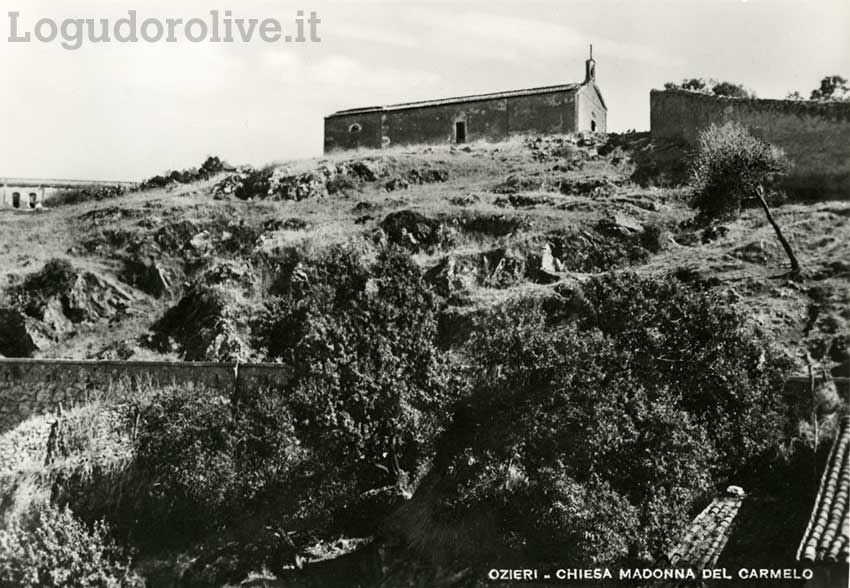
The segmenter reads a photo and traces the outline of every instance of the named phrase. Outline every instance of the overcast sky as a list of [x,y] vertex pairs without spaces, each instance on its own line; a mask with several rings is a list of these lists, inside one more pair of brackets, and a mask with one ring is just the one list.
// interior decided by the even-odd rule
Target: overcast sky
[[[9,0],[0,14],[0,69],[4,76],[0,102],[4,135],[0,149],[0,176],[138,180],[168,169],[196,166],[210,153],[232,162],[257,164],[321,154],[324,115],[343,108],[582,81],[588,43],[594,44],[598,82],[608,103],[608,130],[649,129],[649,90],[686,76],[712,77],[745,84],[763,98],[781,98],[794,89],[807,95],[826,74],[850,75],[850,0],[554,0],[544,1],[272,0],[241,0],[237,2],[90,0]],[[109,18],[113,23],[134,8],[140,19],[173,17],[210,19],[209,10],[232,10],[232,17],[279,19],[286,33],[298,10],[317,12],[319,43],[190,43],[183,37],[177,43],[93,44],[84,39],[82,48],[71,52],[55,42],[10,43],[10,10],[19,12],[18,33],[31,32],[40,18]]]

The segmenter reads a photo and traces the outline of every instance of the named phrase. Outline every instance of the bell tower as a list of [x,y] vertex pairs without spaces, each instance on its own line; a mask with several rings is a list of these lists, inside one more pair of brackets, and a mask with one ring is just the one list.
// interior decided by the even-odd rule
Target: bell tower
[[592,43],[589,47],[589,59],[586,60],[586,75],[584,83],[586,84],[591,82],[595,82],[595,73],[596,63],[593,58],[592,49]]

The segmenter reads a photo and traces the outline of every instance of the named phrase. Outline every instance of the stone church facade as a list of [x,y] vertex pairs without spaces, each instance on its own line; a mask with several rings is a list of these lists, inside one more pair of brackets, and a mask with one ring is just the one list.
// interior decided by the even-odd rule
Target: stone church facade
[[607,107],[596,81],[596,64],[591,55],[587,62],[584,82],[469,96],[342,110],[325,117],[324,126],[324,153],[361,148],[375,149],[401,145],[422,144],[460,144],[479,140],[497,142],[513,135],[528,134],[552,134],[578,132],[606,132]]

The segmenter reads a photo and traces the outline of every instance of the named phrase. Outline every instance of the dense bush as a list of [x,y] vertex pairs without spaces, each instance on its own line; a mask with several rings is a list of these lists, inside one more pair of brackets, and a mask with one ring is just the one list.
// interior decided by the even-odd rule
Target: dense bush
[[780,175],[787,171],[789,163],[781,150],[753,136],[742,126],[736,123],[728,123],[722,126],[712,125],[700,135],[697,154],[692,165],[692,182],[695,197],[694,203],[702,215],[708,218],[719,217],[739,212],[744,201],[755,198],[758,187],[769,188]]
[[664,85],[665,90],[669,90],[678,89],[719,96],[739,98],[756,98],[756,94],[740,84],[726,81],[718,81],[713,79],[695,78],[683,79],[681,83],[668,82]]
[[707,427],[713,441],[721,452],[719,464],[724,466],[724,475],[730,475],[750,456],[771,445],[776,433],[776,412],[779,402],[774,392],[783,386],[784,372],[792,366],[786,358],[779,355],[766,335],[754,330],[743,316],[717,295],[698,287],[687,286],[672,278],[656,280],[626,274],[593,280],[583,290],[590,309],[580,324],[585,329],[598,329],[629,354],[629,367],[641,381],[647,384],[660,383],[670,387],[676,402]]
[[288,265],[276,287],[277,295],[270,301],[257,326],[258,336],[270,359],[281,360],[293,367],[292,382],[288,395],[298,437],[320,456],[320,463],[332,464],[335,478],[348,481],[361,491],[401,482],[407,474],[414,473],[430,451],[430,445],[448,411],[452,390],[444,361],[436,347],[436,302],[411,257],[398,248],[383,249],[373,263],[354,247],[336,247],[312,260]]
[[109,537],[108,531],[104,523],[96,523],[91,529],[75,518],[69,508],[61,509],[49,505],[45,506],[33,506],[19,519],[12,521],[6,529],[0,529],[0,585],[12,587],[39,587],[43,588],[72,586],[83,588],[134,588],[144,586],[144,581],[129,569],[129,562],[120,549]]
[[224,171],[231,169],[230,167],[216,156],[209,156],[202,164],[199,168],[194,168],[170,171],[162,175],[156,175],[144,181],[140,184],[139,189],[144,190],[155,188],[161,188],[174,183],[190,183],[208,179],[213,176]]
[[480,370],[460,426],[452,429],[439,458],[448,491],[441,502],[442,517],[457,521],[475,511],[496,513],[499,542],[512,551],[525,548],[528,557],[558,562],[566,552],[576,564],[612,564],[663,553],[694,508],[717,488],[735,481],[755,458],[776,441],[782,430],[775,397],[787,366],[766,341],[746,327],[744,319],[712,295],[684,285],[671,278],[656,281],[629,275],[596,279],[586,287],[580,320],[566,328],[547,328],[543,311],[527,304],[510,305],[489,318],[473,343],[474,359]]
[[813,90],[810,96],[810,100],[814,100],[828,102],[832,101],[845,102],[850,102],[850,90],[847,79],[838,75],[831,75],[823,78],[820,83],[819,87]]
[[242,579],[252,569],[284,570],[306,546],[355,521],[362,528],[377,526],[389,507],[398,503],[405,485],[431,455],[433,441],[451,408],[452,389],[446,363],[436,348],[436,304],[410,255],[398,249],[383,250],[373,259],[355,247],[340,246],[311,256],[295,251],[280,263],[280,275],[271,286],[266,309],[255,323],[256,337],[270,359],[285,361],[293,370],[285,390],[241,394],[234,398],[218,392],[186,389],[157,396],[140,410],[136,466],[143,476],[146,496],[134,516],[133,536],[143,548],[182,547],[201,539],[204,553],[187,573],[219,584]]
[[149,536],[153,544],[161,546],[232,530],[251,517],[271,518],[282,510],[297,510],[288,503],[297,502],[297,489],[282,490],[302,462],[303,454],[294,435],[286,407],[277,394],[256,392],[234,401],[221,392],[202,389],[180,388],[157,395],[140,411],[136,464],[149,480],[144,515],[136,532],[142,540]]

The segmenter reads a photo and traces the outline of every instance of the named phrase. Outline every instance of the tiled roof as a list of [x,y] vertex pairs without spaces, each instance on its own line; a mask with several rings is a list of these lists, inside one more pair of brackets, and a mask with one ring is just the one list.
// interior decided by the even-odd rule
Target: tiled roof
[[380,106],[374,106],[341,110],[329,115],[328,118],[338,116],[376,112],[392,111],[417,108],[452,104],[485,100],[506,98],[578,90],[582,85],[578,83],[572,83],[534,88],[483,94],[472,95],[439,99]]
[[850,416],[844,416],[841,421],[839,432],[834,442],[821,479],[818,495],[805,533],[798,549],[797,559],[806,562],[850,562],[850,511],[847,506],[850,501],[850,425]]
[[[691,568],[699,579],[701,570],[714,567],[732,532],[732,524],[743,502],[744,492],[739,486],[729,486],[724,495],[715,498],[692,522],[679,543],[668,555],[669,568]],[[675,588],[691,585],[681,580],[661,580],[652,584],[652,588]]]

